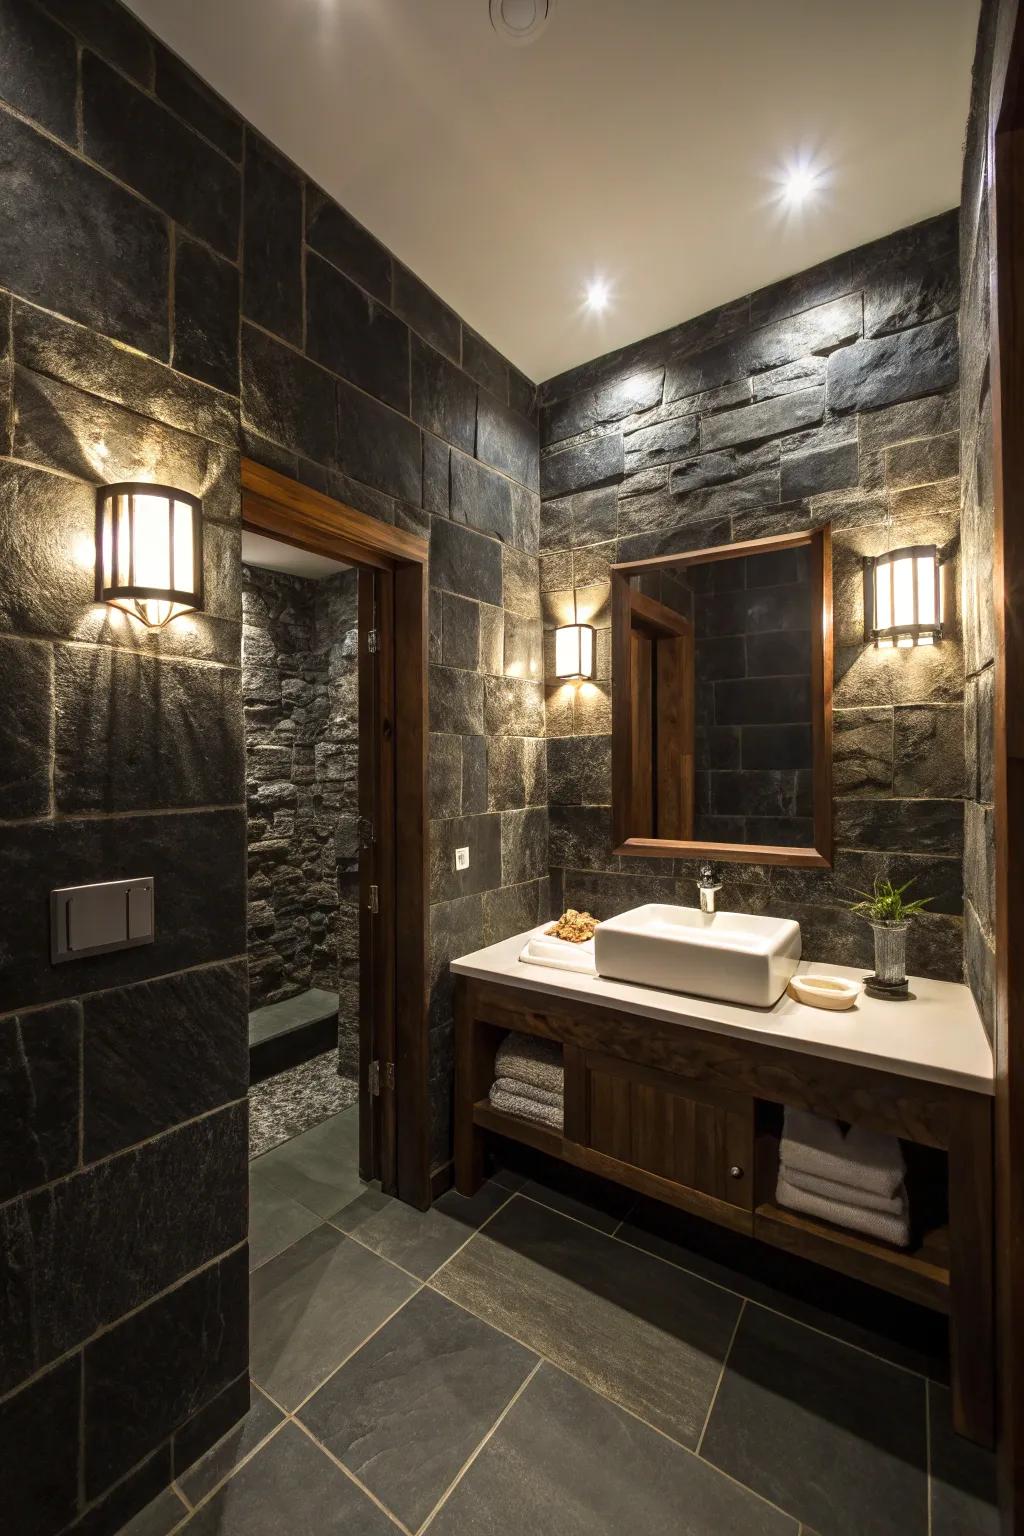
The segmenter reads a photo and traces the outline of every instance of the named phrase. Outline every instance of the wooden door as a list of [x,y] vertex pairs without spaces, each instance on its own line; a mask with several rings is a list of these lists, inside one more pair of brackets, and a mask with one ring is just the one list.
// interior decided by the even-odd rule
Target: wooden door
[[359,571],[359,677],[360,946],[360,1177],[380,1180],[385,1191],[396,1192],[395,1111],[394,900],[394,674],[392,653],[393,577],[389,571]]

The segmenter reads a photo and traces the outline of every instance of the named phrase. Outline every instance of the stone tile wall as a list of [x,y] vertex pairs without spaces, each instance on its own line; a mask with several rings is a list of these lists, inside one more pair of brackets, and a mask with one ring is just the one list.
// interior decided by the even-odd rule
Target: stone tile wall
[[[433,1068],[436,1162],[447,1159],[451,1068],[448,957],[531,922],[545,902],[547,858],[537,554],[539,509],[534,388],[341,209],[268,146],[114,0],[0,0],[0,667],[0,816],[6,861],[0,901],[0,1477],[7,1521],[41,1535],[113,1531],[246,1409],[246,830],[242,704],[239,458],[243,451],[432,542]],[[175,484],[205,497],[205,611],[155,633],[92,603],[94,486],[138,476]],[[55,886],[135,874],[156,878],[156,943],[56,968],[49,963],[48,892]],[[471,868],[456,878],[451,851],[466,842]]]
[[[835,610],[834,869],[818,872],[740,864],[726,867],[723,901],[738,908],[797,916],[809,955],[862,965],[872,962],[870,931],[841,904],[879,875],[916,880],[915,890],[934,899],[912,934],[909,964],[923,974],[960,977],[964,833],[963,652],[957,545],[960,530],[957,216],[954,212],[888,237],[555,378],[541,386],[541,582],[545,628],[566,622],[573,609],[598,627],[597,678],[591,685],[548,685],[546,698],[553,899],[608,915],[645,900],[694,901],[694,864],[613,856],[610,823],[610,730],[609,563],[833,523]],[[947,638],[936,648],[888,653],[863,644],[862,557],[902,542],[934,540],[947,548]],[[551,634],[545,645],[551,679]]]
[[246,746],[248,821],[248,967],[250,1008],[282,1000],[314,986],[339,992],[339,1030],[342,1064],[354,1071],[358,1058],[358,665],[357,574],[350,569],[316,581],[243,564],[242,571],[242,691]]
[[989,209],[987,195],[988,100],[998,4],[985,2],[982,6],[964,165],[960,222],[960,256],[963,278],[960,323],[961,412],[962,467],[961,474],[965,666],[965,784],[964,927],[965,973],[992,1036],[995,1010],[995,851],[993,759],[995,624],[991,598],[994,570],[993,442],[990,379]]

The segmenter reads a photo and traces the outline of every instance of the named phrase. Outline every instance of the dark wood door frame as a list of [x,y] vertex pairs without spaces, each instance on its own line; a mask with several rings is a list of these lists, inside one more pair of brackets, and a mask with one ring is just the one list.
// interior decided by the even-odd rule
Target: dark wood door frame
[[[376,759],[381,826],[376,829],[375,872],[380,891],[376,928],[375,982],[383,1018],[371,1047],[381,1066],[379,1105],[374,1117],[377,1134],[373,1149],[361,1143],[361,1160],[371,1155],[386,1190],[425,1210],[430,1204],[428,1062],[429,917],[427,763],[428,541],[376,520],[283,475],[242,458],[242,527],[376,573],[376,625],[380,677]],[[367,585],[361,582],[361,620],[365,618]],[[361,1040],[361,1059],[371,1042]]]
[[1020,703],[1024,696],[1024,15],[1015,0],[999,4],[988,115],[988,150],[992,340],[991,371],[994,459],[996,633],[994,742],[996,854],[996,1013],[994,1046],[996,1090],[996,1278],[998,1430],[1002,1530],[1008,1535],[1024,1531],[1024,712]]

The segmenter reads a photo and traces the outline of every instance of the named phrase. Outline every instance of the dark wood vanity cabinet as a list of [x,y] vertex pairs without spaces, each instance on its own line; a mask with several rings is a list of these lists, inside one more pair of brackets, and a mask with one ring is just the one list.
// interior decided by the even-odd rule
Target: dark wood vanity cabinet
[[747,1214],[746,1227],[753,1204],[754,1103],[751,1098],[607,1055],[568,1048],[566,1068],[578,1100],[574,1139],[594,1155],[591,1166],[616,1178],[611,1166],[601,1167],[602,1159],[688,1190],[697,1206],[708,1200],[708,1212],[729,1223],[730,1212],[712,1207],[732,1207]]
[[[993,1439],[992,1224],[992,1099],[986,1094],[687,1024],[668,1023],[587,1001],[460,975],[456,979],[455,1178],[460,1193],[473,1195],[484,1180],[487,1139],[498,1134],[830,1269],[949,1316],[953,1423],[966,1436],[989,1445]],[[913,1240],[902,1250],[781,1207],[775,1201],[782,1110],[786,1104],[895,1135],[907,1145]],[[565,1086],[564,1125],[562,1131],[494,1110],[488,1099],[498,1045],[510,1029],[556,1041],[562,1048]]]

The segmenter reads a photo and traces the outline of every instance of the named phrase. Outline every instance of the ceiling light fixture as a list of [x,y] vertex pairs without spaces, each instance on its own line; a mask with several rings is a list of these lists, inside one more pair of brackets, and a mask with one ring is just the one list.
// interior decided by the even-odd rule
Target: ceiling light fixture
[[594,278],[586,284],[584,303],[587,309],[593,313],[601,313],[607,309],[610,302],[611,292],[609,281],[602,278]]
[[807,163],[790,166],[784,174],[782,188],[784,200],[792,206],[800,206],[819,189],[820,173]]
[[548,23],[556,0],[489,0],[489,9],[491,24],[495,31],[508,42],[519,45],[533,42]]

